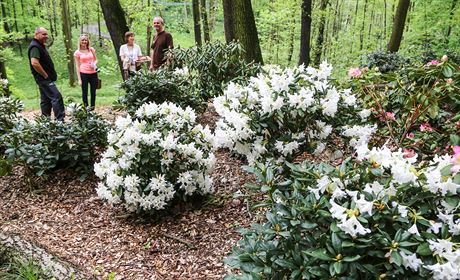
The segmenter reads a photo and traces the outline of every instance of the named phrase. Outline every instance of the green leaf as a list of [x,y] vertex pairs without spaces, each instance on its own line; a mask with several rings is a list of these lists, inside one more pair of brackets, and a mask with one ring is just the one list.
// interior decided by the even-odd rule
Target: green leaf
[[444,76],[444,77],[448,78],[452,77],[453,73],[453,69],[452,71],[451,67],[447,66],[445,67],[443,67],[442,72]]
[[335,262],[333,265],[335,273],[338,274],[340,274],[342,272],[343,266],[342,262]]
[[440,171],[442,176],[450,176],[451,174],[451,169],[453,165],[451,164],[447,166],[445,166],[445,167],[440,170],[442,171]]
[[316,250],[311,252],[307,251],[305,253],[317,259],[323,260],[325,261],[329,261],[333,260],[333,258],[327,255],[325,249],[318,249]]
[[405,241],[403,241],[398,244],[402,247],[409,247],[414,246],[419,244],[420,243]]
[[333,232],[331,236],[332,241],[332,245],[335,251],[337,252],[341,252],[342,247],[341,243],[341,239],[339,237],[337,233]]
[[354,262],[362,258],[361,257],[360,255],[359,255],[355,255],[357,256],[347,256],[343,258],[343,261],[346,262]]
[[296,269],[297,267],[291,262],[286,260],[280,259],[278,259],[273,262],[279,265],[284,268]]
[[430,248],[429,249],[429,244],[425,242],[425,243],[420,244],[417,248],[416,253],[419,255],[424,256],[428,256],[432,255],[432,252]]
[[[460,146],[460,136],[455,134],[451,134],[450,137],[450,144],[454,146]],[[460,117],[460,114],[459,115]]]
[[401,266],[402,264],[402,258],[400,254],[395,250],[391,252],[391,255],[390,255],[393,261],[396,265]]

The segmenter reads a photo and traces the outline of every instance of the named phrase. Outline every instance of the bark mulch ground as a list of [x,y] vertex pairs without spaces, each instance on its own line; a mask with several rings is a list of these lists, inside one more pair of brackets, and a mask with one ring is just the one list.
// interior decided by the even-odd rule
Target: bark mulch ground
[[[255,179],[240,169],[242,163],[224,151],[216,152],[217,162],[213,175],[216,193],[197,203],[184,204],[171,210],[169,214],[162,217],[146,217],[131,215],[120,206],[111,206],[98,199],[96,192],[97,178],[93,177],[83,182],[77,180],[65,171],[53,175],[48,181],[40,183],[40,188],[32,189],[24,184],[23,169],[16,167],[12,176],[0,177],[0,231],[16,234],[99,279],[106,279],[108,274],[114,272],[117,279],[222,279],[227,271],[222,261],[239,239],[238,228],[248,226],[257,216],[250,215],[243,200],[234,198],[234,193],[240,190],[244,191],[244,183]],[[109,119],[115,114],[105,107],[98,110]],[[206,118],[215,118],[212,112],[201,117],[202,123],[206,123]],[[32,116],[37,112],[26,112],[25,116]]]

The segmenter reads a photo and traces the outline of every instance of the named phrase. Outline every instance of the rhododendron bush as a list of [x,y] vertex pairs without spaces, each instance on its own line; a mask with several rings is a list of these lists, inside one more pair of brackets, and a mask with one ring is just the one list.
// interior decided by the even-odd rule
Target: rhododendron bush
[[[350,90],[338,90],[329,80],[332,68],[328,63],[322,63],[318,69],[310,67],[306,68],[302,66],[294,69],[282,69],[272,66],[265,70],[266,74],[260,74],[256,77],[252,77],[246,87],[232,82],[224,92],[223,96],[215,98],[214,105],[221,118],[217,123],[216,136],[219,145],[237,153],[245,156],[250,164],[268,158],[273,158],[279,161],[292,159],[301,152],[306,151],[319,154],[326,148],[327,141],[334,132],[342,133],[345,125],[362,122],[371,112],[362,111],[360,118],[357,113],[360,107],[356,104],[356,99]],[[369,125],[366,130],[371,130]]]
[[114,129],[110,131],[108,137],[109,147],[103,154],[101,161],[95,165],[95,173],[103,181],[98,184],[97,192],[100,197],[111,203],[123,203],[129,211],[161,210],[170,204],[174,198],[183,199],[194,194],[207,194],[213,192],[212,181],[209,175],[214,165],[215,158],[212,152],[213,145],[213,136],[208,128],[196,124],[195,112],[189,107],[182,109],[172,103],[163,103],[159,106],[155,103],[150,103],[142,106],[136,111],[135,117],[119,117],[116,121]]
[[456,146],[454,155],[437,156],[429,163],[417,162],[417,155],[408,156],[401,150],[391,152],[387,147],[369,149],[362,144],[357,150],[357,158],[344,161],[339,167],[307,162],[296,165],[290,164],[290,172],[284,177],[276,177],[270,165],[259,166],[253,170],[258,174],[262,190],[269,190],[267,221],[261,224],[255,224],[249,229],[242,230],[243,237],[226,261],[232,268],[237,268],[236,274],[229,275],[227,279],[328,279],[345,277],[355,279],[381,279],[385,278],[406,279],[460,279],[460,175],[458,171],[460,148]]
[[460,75],[459,66],[450,60],[447,56],[443,56],[441,60],[433,60],[425,64],[409,65],[394,72],[381,73],[379,69],[367,69],[351,68],[348,72],[350,79],[346,86],[352,85],[353,90],[366,107],[372,111],[369,121],[378,125],[378,135],[381,143],[388,141],[393,145],[416,151],[423,157],[430,158],[437,153],[447,151],[450,145],[460,145],[460,140],[457,136],[460,130]]

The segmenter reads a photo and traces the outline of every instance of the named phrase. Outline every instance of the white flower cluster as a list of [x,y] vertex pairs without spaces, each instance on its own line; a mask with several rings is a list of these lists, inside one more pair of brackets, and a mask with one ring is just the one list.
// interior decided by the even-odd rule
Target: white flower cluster
[[9,83],[8,79],[0,79],[0,83],[1,87],[5,88],[7,87]]
[[[355,185],[369,175],[354,175],[349,179],[345,173],[343,177],[332,177],[328,174],[321,174],[315,186],[309,188],[318,201],[326,194],[330,195],[328,207],[332,217],[338,221],[337,227],[354,238],[371,234],[371,229],[363,226],[361,217],[365,219],[370,219],[376,210],[374,208],[384,202],[389,200],[382,209],[388,209],[390,213],[394,213],[409,222],[407,232],[415,236],[422,237],[417,224],[417,220],[429,221],[429,226],[426,231],[435,235],[439,234],[444,226],[452,236],[458,238],[460,234],[460,220],[459,213],[460,203],[456,200],[445,200],[446,196],[456,196],[460,188],[458,181],[453,180],[454,175],[441,174],[443,169],[448,169],[451,161],[451,156],[437,156],[425,166],[415,164],[417,156],[406,158],[401,150],[393,152],[387,147],[368,149],[362,146],[358,147],[358,158],[362,161],[369,161],[371,168],[366,169],[366,174],[380,169],[381,178],[392,178],[366,183],[362,189],[363,192],[351,190]],[[390,263],[394,261],[391,256],[392,250],[397,250],[402,257],[402,266],[417,272],[422,265],[433,272],[433,279],[460,279],[460,245],[447,240],[433,239],[428,239],[432,252],[438,263],[427,266],[417,254],[397,249],[391,249],[387,254]],[[438,208],[432,209],[437,218],[425,218],[414,208],[404,205],[398,201],[398,188],[409,185],[414,189],[433,193],[440,202]]]
[[252,77],[247,86],[230,83],[222,96],[215,98],[214,103],[215,108],[221,119],[217,122],[216,135],[218,145],[245,156],[250,164],[264,157],[273,157],[278,160],[290,157],[297,152],[306,144],[317,154],[321,153],[326,146],[326,140],[335,127],[334,122],[341,117],[347,118],[339,110],[346,109],[357,110],[356,99],[350,90],[339,90],[328,81],[332,67],[324,61],[318,69],[302,66],[292,69],[288,68],[284,70],[275,66],[265,67],[266,74],[260,74],[256,77]]
[[129,116],[117,118],[114,129],[110,131],[108,137],[109,147],[103,154],[101,161],[95,165],[95,173],[103,181],[98,184],[97,192],[100,197],[112,203],[124,202],[127,209],[133,211],[140,209],[145,210],[161,210],[178,194],[191,195],[195,193],[205,194],[213,192],[212,180],[209,175],[215,163],[215,158],[212,152],[214,138],[208,127],[204,127],[195,124],[195,113],[190,107],[184,110],[172,103],[166,103],[160,104],[150,103],[142,106],[136,112],[137,120]]
[[186,66],[182,68],[175,68],[173,72],[175,75],[180,76],[188,77],[190,73],[189,74],[189,70],[187,66]]
[[429,246],[435,256],[437,256],[442,259],[442,261],[433,265],[424,266],[429,270],[433,272],[433,279],[440,280],[460,279],[460,247],[458,243],[454,243],[448,240],[438,239],[437,241],[429,240]]

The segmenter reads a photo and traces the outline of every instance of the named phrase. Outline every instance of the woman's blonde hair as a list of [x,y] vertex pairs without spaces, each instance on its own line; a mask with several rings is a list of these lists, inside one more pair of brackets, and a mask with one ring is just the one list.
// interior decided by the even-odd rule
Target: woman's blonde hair
[[83,35],[80,35],[79,39],[78,50],[81,50],[81,43],[82,39],[86,39],[88,43],[87,44],[87,49],[89,52],[90,48],[90,43],[89,36],[85,34],[81,34]]

